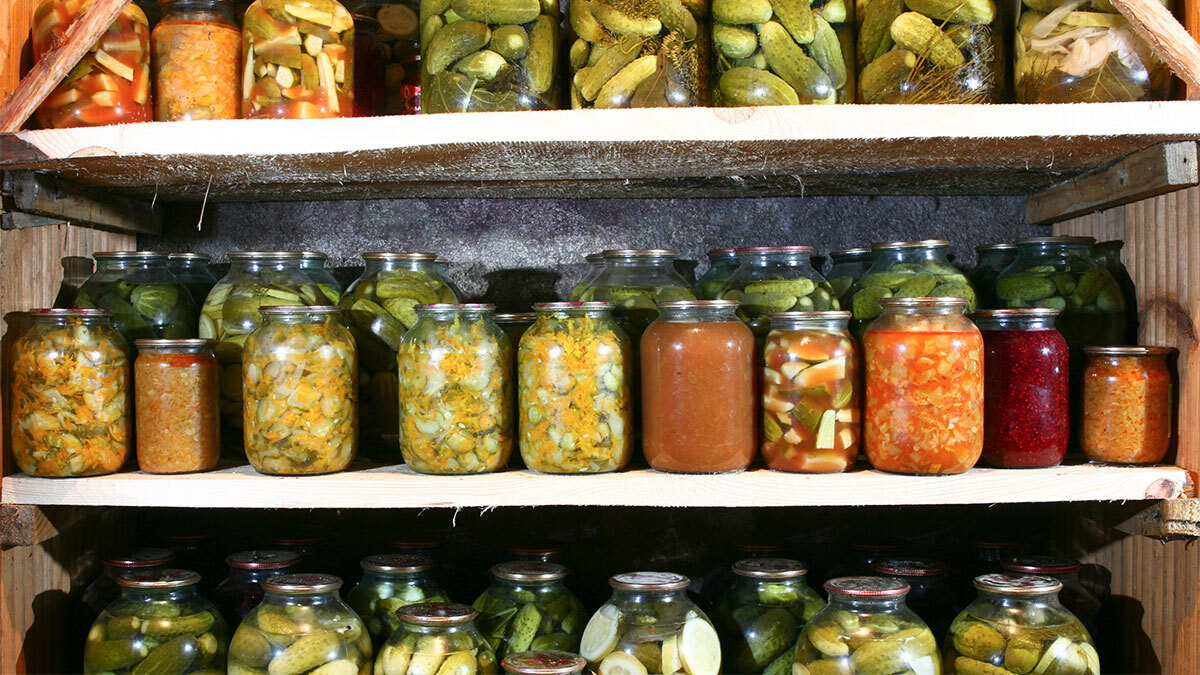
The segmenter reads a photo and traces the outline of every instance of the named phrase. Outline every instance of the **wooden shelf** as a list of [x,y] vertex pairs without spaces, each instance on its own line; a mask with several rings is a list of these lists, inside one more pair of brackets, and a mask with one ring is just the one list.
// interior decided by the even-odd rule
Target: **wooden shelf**
[[710,475],[674,475],[644,469],[594,476],[552,476],[523,471],[471,476],[429,476],[416,474],[404,466],[373,467],[325,476],[303,477],[267,477],[243,466],[206,473],[172,477],[130,472],[109,476],[68,479],[34,478],[18,475],[3,478],[3,503],[33,505],[260,508],[410,508],[573,505],[580,506],[737,507],[935,504],[974,504],[1169,499],[1192,494],[1188,472],[1174,466],[1130,467],[1075,465],[1044,469],[1014,470],[976,469],[958,476],[914,477],[864,470],[828,475],[788,474],[761,469],[738,474]]
[[124,125],[84,129],[27,131],[0,135],[0,169],[44,171],[87,186],[114,188],[120,193],[166,200],[253,200],[412,197],[747,196],[837,194],[1027,194],[1106,165],[1162,141],[1200,139],[1200,101],[1148,103],[963,106],[806,106],[769,108],[604,110],[453,114],[332,120],[245,120]]

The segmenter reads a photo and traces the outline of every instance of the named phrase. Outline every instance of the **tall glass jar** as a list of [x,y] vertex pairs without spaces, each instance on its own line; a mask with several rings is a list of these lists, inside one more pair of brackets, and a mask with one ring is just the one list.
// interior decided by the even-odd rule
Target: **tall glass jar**
[[490,571],[491,581],[489,588],[474,601],[474,609],[479,612],[478,626],[498,658],[531,650],[552,649],[573,652],[578,651],[586,616],[583,605],[563,584],[569,570],[560,564],[537,562],[508,562],[493,566]]
[[641,342],[643,449],[650,466],[658,470],[687,473],[714,473],[746,470],[756,454],[754,334],[736,316],[736,301],[685,301],[659,303],[662,313],[646,332]]
[[330,673],[358,673],[371,667],[373,652],[370,636],[360,618],[337,594],[343,580],[335,576],[323,574],[285,574],[271,577],[260,584],[264,594],[262,602],[247,615],[234,633],[229,650],[229,671],[233,673],[270,671],[277,673],[304,673],[323,668]]
[[236,552],[226,557],[225,562],[228,568],[227,576],[215,587],[214,598],[228,625],[237,626],[246,615],[261,602],[264,593],[260,585],[267,578],[295,571],[301,560],[299,555],[291,551],[265,549]]
[[860,442],[860,370],[858,348],[848,329],[849,311],[773,313],[769,315],[771,330],[766,339],[761,380],[763,414],[762,455],[768,466],[777,470],[813,473],[843,472],[853,466],[858,457]]
[[1098,616],[1102,609],[1102,601],[1084,586],[1079,577],[1082,566],[1078,560],[1058,556],[1024,554],[1016,556],[1002,561],[1001,566],[1006,573],[1012,575],[1034,575],[1052,578],[1061,582],[1063,586],[1058,595],[1059,600],[1065,608],[1078,617],[1094,639]]
[[208,294],[218,281],[209,267],[210,256],[202,254],[188,253],[169,253],[167,264],[168,268],[190,293],[197,307],[202,306]]
[[466,604],[422,603],[403,608],[398,614],[400,625],[380,650],[374,666],[375,675],[425,675],[429,673],[478,673],[485,675],[498,673],[497,657],[474,623],[478,613]]
[[1126,343],[1135,345],[1138,341],[1139,327],[1139,322],[1137,296],[1136,287],[1123,260],[1123,249],[1126,243],[1121,240],[1110,240],[1097,243],[1093,245],[1093,256],[1098,263],[1106,268],[1113,277],[1125,298],[1126,312]]
[[405,554],[380,554],[366,557],[359,562],[364,574],[359,583],[346,594],[346,601],[364,620],[374,645],[377,651],[400,625],[396,611],[409,605],[431,602],[448,602],[444,592],[434,581],[430,572],[433,568],[433,561],[428,556]]
[[241,87],[241,32],[235,19],[232,0],[161,0],[159,4],[162,14],[150,37],[153,50],[155,121],[237,119],[240,115]]
[[830,255],[832,266],[827,277],[835,297],[839,303],[840,308],[849,310],[852,306],[851,299],[854,283],[867,272],[870,267],[872,254],[871,249],[864,247],[856,247],[831,251]]
[[644,331],[658,315],[658,302],[694,299],[688,283],[675,269],[676,251],[662,249],[615,249],[602,252],[604,264],[603,270],[582,294],[581,301],[606,301],[615,304],[617,318],[634,344],[638,344]]
[[118,599],[106,607],[93,624],[88,634],[84,652],[84,673],[203,673],[224,671],[229,642],[227,626],[216,608],[196,592],[201,576],[193,571],[173,569],[129,572],[117,578],[122,593]]
[[587,661],[578,655],[567,652],[551,650],[541,650],[509,655],[503,659],[501,665],[504,675],[576,675],[584,672],[587,667]]
[[385,114],[386,104],[385,67],[389,54],[378,38],[380,24],[376,18],[355,12],[353,16],[355,31],[355,72],[354,117],[380,116]]
[[13,344],[11,368],[11,446],[15,462],[26,475],[55,477],[84,476],[114,473],[122,467],[132,450],[131,407],[132,403],[131,370],[127,343],[113,325],[113,314],[106,310],[84,309],[67,310],[37,309],[30,311],[31,327]]
[[586,268],[579,282],[573,285],[568,294],[568,301],[580,301],[583,294],[594,280],[604,271],[604,257],[602,253],[592,253],[585,256]]
[[327,270],[328,255],[320,252],[303,251],[301,255],[301,268],[308,277],[314,282],[330,303],[335,305],[339,303],[343,292],[342,284]]
[[968,279],[976,290],[978,297],[978,307],[990,309],[999,307],[995,292],[995,282],[998,277],[1017,257],[1017,248],[1015,244],[1007,243],[976,246],[977,261],[975,266],[967,274]]
[[632,450],[632,410],[629,381],[632,355],[629,340],[613,319],[613,304],[605,302],[571,303],[537,303],[538,321],[520,338],[518,359],[519,385],[520,452],[527,468],[548,473],[598,473],[616,471],[628,464]]
[[966,299],[963,312],[972,312],[976,307],[976,293],[964,274],[951,264],[945,255],[950,242],[943,240],[924,240],[919,241],[872,244],[872,262],[869,271],[855,282],[850,300],[853,313],[852,330],[860,339],[867,324],[881,314],[880,301],[885,298],[954,297]]
[[164,569],[175,560],[175,554],[167,548],[142,547],[130,549],[105,552],[100,560],[104,572],[87,586],[82,595],[81,602],[92,613],[92,620],[108,605],[120,596],[120,587],[116,580],[125,573],[136,571],[146,571]]
[[872,573],[901,580],[912,588],[906,598],[906,604],[929,625],[934,634],[944,636],[960,607],[957,597],[949,581],[949,568],[944,562],[927,558],[895,558],[887,557],[874,560],[870,565]]
[[[151,101],[150,32],[146,14],[135,4],[130,1],[101,37],[50,93],[38,109],[38,122],[42,128],[67,128],[150,121],[154,118]],[[32,35],[34,60],[40,60],[50,51],[66,41],[68,30],[87,5],[76,0],[41,0],[34,14]]]
[[686,592],[689,580],[685,575],[663,572],[636,572],[615,575],[608,580],[613,592],[611,598],[592,616],[584,630],[580,652],[594,671],[621,673],[677,673],[685,670],[692,675],[716,675],[720,670],[722,658],[720,640],[708,617],[691,601]]
[[920,474],[959,474],[975,466],[983,447],[984,387],[983,341],[980,331],[962,313],[967,302],[961,298],[890,298],[881,300],[883,314],[869,325],[862,344],[867,373],[863,425],[866,456],[875,468],[899,473]]
[[138,251],[96,252],[97,270],[80,288],[74,303],[78,309],[104,309],[112,312],[114,325],[131,345],[137,339],[160,338],[177,339],[195,337],[198,314],[197,306],[190,293],[167,267],[168,254],[164,252]]
[[260,308],[265,322],[246,340],[242,370],[245,447],[247,458],[255,469],[261,473],[285,475],[324,474],[343,470],[356,457],[358,435],[357,372],[356,353],[352,335],[339,321],[339,310],[333,306],[276,306]]
[[1124,464],[1152,464],[1161,462],[1170,448],[1172,435],[1172,379],[1167,364],[1167,358],[1175,350],[1167,347],[1131,346],[1127,347],[1084,347],[1090,362],[1083,374],[1082,397],[1082,429],[1080,446],[1091,461]]
[[352,15],[336,0],[297,0],[285,4],[277,0],[255,0],[245,12],[242,31],[243,45],[242,112],[243,118],[283,118],[296,119],[348,117],[353,116],[354,72],[354,25]]
[[710,266],[693,287],[693,292],[699,300],[714,300],[719,299],[720,292],[725,283],[737,270],[740,265],[740,259],[735,249],[731,248],[710,250],[706,253]]
[[737,252],[741,265],[721,289],[721,299],[739,302],[738,316],[749,325],[758,340],[762,340],[771,329],[767,314],[792,311],[827,311],[840,309],[831,286],[810,264],[809,258],[813,250],[810,246],[739,248]]
[[167,474],[206,471],[216,467],[220,454],[220,438],[218,400],[219,366],[213,350],[214,340],[136,340],[138,352],[134,367],[137,460],[140,469],[146,473]]
[[776,558],[757,558],[738,561],[732,566],[734,585],[718,601],[713,611],[713,620],[721,637],[724,662],[723,673],[783,673],[791,671],[796,642],[805,623],[826,604],[806,583],[807,568],[804,564],[794,560]]
[[1100,675],[1099,656],[1087,631],[1077,618],[1060,604],[1057,595],[1063,583],[1049,577],[991,574],[977,577],[973,583],[980,594],[954,621],[944,645],[947,672],[965,674],[994,671],[993,666],[1015,673],[1035,671]]
[[512,453],[514,431],[512,349],[507,337],[492,320],[494,304],[429,304],[415,307],[418,322],[402,339],[399,352],[400,446],[406,464],[418,473],[465,474],[492,472],[504,466]]

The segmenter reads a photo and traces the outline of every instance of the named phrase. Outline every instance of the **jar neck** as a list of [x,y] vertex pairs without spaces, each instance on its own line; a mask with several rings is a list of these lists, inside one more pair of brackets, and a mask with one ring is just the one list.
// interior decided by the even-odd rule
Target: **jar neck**
[[992,316],[988,317],[980,316],[973,317],[980,331],[1022,331],[1055,330],[1057,315],[1039,315],[1037,316]]
[[685,589],[667,591],[653,590],[640,590],[614,589],[612,600],[616,602],[622,602],[634,604],[645,603],[664,603],[688,601]]
[[740,254],[741,265],[752,268],[758,268],[778,266],[783,266],[793,268],[803,268],[815,272],[811,264],[812,250],[799,251],[744,252]]
[[1116,368],[1128,366],[1135,363],[1142,367],[1150,366],[1166,368],[1166,355],[1156,354],[1147,354],[1145,355],[1094,355],[1090,357],[1091,362],[1104,364]]
[[851,253],[831,253],[830,256],[833,265],[867,262],[871,259],[871,251],[862,251]]
[[176,588],[158,589],[137,588],[121,587],[121,598],[143,602],[160,602],[167,601],[178,602],[193,599],[197,597],[196,585],[191,585]]
[[834,608],[857,613],[893,613],[906,609],[905,598],[901,596],[897,597],[868,597],[850,596],[831,593],[829,597],[829,605]]
[[67,327],[89,327],[93,328],[102,327],[113,328],[112,316],[62,316],[33,314],[31,318],[34,324],[40,326]]
[[928,304],[930,305],[882,306],[881,316],[949,316],[961,314],[964,308],[962,304]]
[[1078,259],[1091,259],[1092,244],[1080,242],[1026,242],[1018,244],[1018,257],[1025,260],[1033,259],[1042,260],[1050,259],[1066,261],[1073,258]]
[[774,317],[769,319],[772,330],[785,330],[792,331],[809,330],[832,331],[848,331],[849,319],[831,318],[827,319],[805,318],[792,318]]
[[547,580],[516,580],[493,576],[492,583],[498,586],[509,588],[546,588],[563,583],[561,579]]
[[374,570],[364,570],[363,575],[363,581],[371,583],[383,582],[396,583],[419,583],[427,580],[429,576],[427,572],[393,572]]
[[948,246],[944,245],[931,245],[927,246],[914,246],[898,248],[888,248],[872,249],[872,263],[893,264],[899,262],[923,262],[932,261],[948,263],[946,255]]
[[713,306],[661,307],[658,320],[667,322],[686,323],[717,322],[724,322],[739,321],[736,312],[736,305],[711,307]]
[[805,575],[777,579],[771,578],[757,578],[735,575],[734,585],[737,590],[745,592],[753,591],[766,585],[779,586],[785,587],[791,589],[797,589],[806,586],[807,584]]
[[138,349],[139,356],[157,356],[178,355],[207,356],[215,358],[214,348],[211,346],[181,346],[159,347],[147,347],[143,346]]
[[308,309],[283,313],[272,312],[263,314],[264,324],[291,325],[320,325],[331,321],[336,316],[336,312],[324,311],[316,311]]
[[235,18],[232,3],[227,0],[174,0],[167,2],[160,2],[159,6],[161,13],[161,21],[185,21],[215,23],[236,26]]
[[724,252],[720,253],[711,253],[707,255],[711,267],[720,267],[735,266],[739,265],[739,256],[734,252]]
[[596,308],[573,307],[571,308],[541,309],[536,310],[538,319],[557,320],[564,320],[585,318],[602,320],[613,319],[613,311],[612,307]]
[[1016,249],[998,249],[994,250],[989,250],[979,253],[977,266],[992,266],[1009,263],[1017,257],[1018,253]]
[[419,319],[440,322],[450,322],[454,321],[473,322],[490,319],[494,313],[494,309],[473,308],[436,307],[432,308],[419,308],[415,310]]
[[340,600],[337,591],[332,591],[305,593],[283,593],[275,591],[268,591],[264,589],[263,603],[274,605],[312,605],[339,604]]
[[231,269],[236,271],[254,274],[266,271],[294,271],[302,273],[301,262],[298,258],[292,259],[239,258],[235,258],[230,261]]
[[427,273],[432,276],[436,276],[438,271],[435,260],[400,258],[366,258],[365,262],[364,275],[372,275],[381,272],[387,272],[404,270]]
[[99,258],[96,262],[96,273],[108,271],[151,270],[158,270],[169,271],[167,267],[167,260],[165,256],[156,256],[152,257],[120,258]]
[[674,267],[675,257],[613,257],[604,259],[601,263],[601,267],[628,270],[642,269],[674,274]]
[[985,600],[996,604],[1009,605],[1028,604],[1058,606],[1059,602],[1057,592],[1041,593],[1025,593],[1019,594],[980,590],[980,597]]

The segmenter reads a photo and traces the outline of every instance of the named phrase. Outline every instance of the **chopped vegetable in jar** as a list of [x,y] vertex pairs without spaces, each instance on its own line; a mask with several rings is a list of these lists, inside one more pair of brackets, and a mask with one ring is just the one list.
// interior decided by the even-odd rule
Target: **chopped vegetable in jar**
[[224,0],[186,1],[168,0],[162,3],[166,11],[152,32],[151,41],[154,55],[155,93],[155,119],[159,121],[233,119],[240,117],[241,32],[237,27],[232,11],[232,4]]
[[1086,347],[1085,351],[1091,359],[1083,375],[1083,416],[1081,448],[1090,460],[1102,462],[1144,464],[1161,462],[1169,450],[1172,433],[1171,377],[1165,359],[1172,349],[1160,347]]
[[219,366],[215,357],[212,340],[139,340],[136,345],[139,351],[134,368],[137,460],[140,469],[148,473],[166,474],[202,471],[216,467],[220,452],[218,401]]

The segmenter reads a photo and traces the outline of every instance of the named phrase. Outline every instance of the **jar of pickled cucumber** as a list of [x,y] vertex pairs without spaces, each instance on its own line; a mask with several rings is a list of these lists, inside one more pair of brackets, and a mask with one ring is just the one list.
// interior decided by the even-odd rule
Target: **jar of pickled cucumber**
[[867,323],[881,314],[880,301],[885,298],[942,297],[956,297],[966,299],[964,313],[973,312],[977,305],[976,293],[966,276],[949,262],[945,255],[950,243],[945,240],[924,240],[920,241],[880,243],[872,245],[872,261],[870,269],[854,283],[851,299],[852,319],[851,330],[861,339]]
[[493,650],[476,627],[475,622],[478,613],[466,604],[422,603],[405,607],[397,613],[400,625],[380,650],[374,666],[375,675],[424,675],[430,673],[470,673],[493,674],[498,672],[498,663]]
[[1077,673],[1081,675],[1100,675],[1099,656],[1087,631],[1076,616],[1061,605],[1057,596],[1063,584],[1052,578],[1032,575],[1020,576],[990,574],[976,577],[974,584],[979,596],[954,620],[944,646],[947,672],[968,675],[1001,672]]
[[795,673],[803,675],[821,673],[887,673],[910,672],[938,675],[941,666],[936,639],[926,623],[906,605],[905,598],[911,588],[904,581],[884,577],[836,577],[824,583],[830,603],[809,620],[801,634],[795,654]]
[[976,290],[978,298],[978,308],[989,309],[1000,307],[995,297],[995,280],[1017,257],[1017,248],[1015,244],[1007,243],[976,246],[977,263],[967,274],[968,279]]
[[320,474],[342,471],[357,454],[358,427],[356,350],[350,333],[339,321],[339,310],[333,306],[274,306],[261,308],[264,322],[247,340],[243,356],[242,379],[244,395],[244,444],[247,458],[255,469],[261,473],[285,475]]
[[235,552],[225,558],[228,574],[215,588],[214,598],[228,625],[236,626],[255,607],[262,601],[263,593],[260,584],[264,579],[295,571],[302,558],[295,552],[282,550],[264,549]]
[[841,308],[849,310],[851,306],[851,295],[855,281],[865,274],[871,265],[871,249],[864,247],[856,247],[831,251],[832,266],[827,277]]
[[214,606],[196,592],[201,576],[193,571],[174,569],[131,571],[117,578],[121,591],[120,597],[106,607],[91,626],[84,649],[84,673],[179,673],[224,672],[230,636],[225,622]]
[[130,572],[156,570],[165,568],[175,560],[175,554],[167,548],[144,547],[139,548],[111,551],[104,554],[100,560],[104,572],[88,585],[80,598],[83,604],[95,617],[109,604],[120,596],[120,587],[116,580],[123,574]]
[[81,256],[66,256],[60,259],[60,265],[62,269],[62,278],[52,307],[56,309],[67,309],[72,307],[79,288],[94,273],[94,260],[90,258]]
[[1080,619],[1091,635],[1096,638],[1097,619],[1102,609],[1103,602],[1081,582],[1080,573],[1082,566],[1078,560],[1050,555],[1036,555],[1022,554],[1001,561],[1001,566],[1005,573],[1012,575],[1035,575],[1053,578],[1064,584],[1057,597],[1063,606]]
[[706,254],[709,262],[709,268],[699,279],[693,287],[693,292],[697,299],[706,300],[714,300],[719,298],[721,289],[726,282],[740,266],[740,260],[735,248],[709,250]]
[[382,554],[369,556],[359,561],[363,572],[361,581],[346,594],[346,602],[364,619],[374,647],[378,650],[400,625],[396,610],[410,605],[433,602],[440,603],[448,602],[444,592],[432,578],[433,561],[427,556],[407,554]]
[[[419,0],[363,0],[354,11],[374,18],[380,24],[376,36],[384,54],[382,71],[384,94],[384,110],[378,114],[397,115],[419,112],[420,82],[420,41]],[[356,89],[360,78],[356,76]],[[356,71],[359,62],[356,57]]]
[[721,299],[739,302],[738,316],[750,326],[760,343],[770,330],[768,314],[791,311],[824,311],[841,309],[831,286],[811,265],[809,257],[814,250],[809,246],[766,247],[742,248],[736,250],[741,264],[722,288]]
[[203,304],[208,294],[218,281],[209,267],[210,256],[202,254],[188,253],[169,253],[167,265],[172,274],[188,289],[197,308]]
[[905,545],[902,541],[885,537],[872,537],[854,541],[848,545],[847,550],[836,564],[828,570],[827,579],[845,576],[869,576],[874,574],[871,565],[874,561],[890,557],[896,557],[904,551]]
[[306,251],[301,253],[301,268],[305,273],[318,287],[326,297],[330,304],[339,304],[343,290],[342,284],[332,275],[326,267],[329,255],[319,252]]
[[583,605],[564,583],[569,570],[560,564],[539,562],[507,562],[493,566],[490,571],[491,581],[489,588],[474,601],[474,609],[480,613],[477,622],[479,629],[499,658],[531,650],[549,649],[572,652],[577,652],[586,617]]
[[550,650],[541,650],[509,655],[502,660],[501,665],[504,675],[576,675],[584,672],[587,667],[587,661],[578,655],[567,652]]
[[713,611],[713,618],[721,639],[725,673],[790,673],[794,659],[794,647],[804,625],[826,604],[806,583],[807,566],[797,561],[779,558],[757,558],[738,561],[732,566],[734,585],[718,601]]
[[584,293],[592,282],[600,275],[604,268],[604,258],[602,253],[592,253],[585,256],[586,267],[579,276],[579,281],[572,286],[568,294],[568,301],[579,301]]
[[616,317],[631,339],[632,344],[638,344],[643,332],[658,315],[657,302],[695,299],[687,282],[675,269],[676,251],[663,249],[616,249],[603,251],[604,269],[582,294],[580,301],[606,301],[614,304]]
[[715,675],[720,671],[722,656],[720,640],[710,620],[692,601],[685,591],[690,581],[685,575],[662,572],[635,572],[615,575],[608,580],[613,592],[611,598],[592,616],[584,630],[579,652],[594,670],[605,673],[652,673],[671,674],[685,671],[691,675]]
[[359,673],[371,667],[373,652],[370,636],[360,618],[337,594],[343,580],[335,576],[324,574],[287,574],[274,576],[262,582],[263,600],[239,625],[229,645],[229,671],[236,673],[305,673],[321,669],[329,673]]
[[561,107],[558,71],[560,14],[558,2],[535,0],[421,0],[422,113],[556,109]]
[[433,304],[416,306],[417,324],[403,337],[399,349],[400,448],[406,464],[419,473],[464,474],[492,472],[504,466],[512,452],[514,432],[512,345],[492,319],[494,304]]
[[180,339],[196,337],[198,308],[189,291],[168,268],[168,254],[164,252],[140,251],[120,251],[93,254],[97,264],[96,271],[81,286],[74,302],[76,309],[104,309],[112,312],[114,324],[132,347],[134,340],[159,338]]
[[872,573],[901,580],[909,585],[911,589],[905,600],[909,607],[928,623],[934,634],[944,636],[961,605],[949,581],[949,567],[943,561],[917,557],[907,558],[885,557],[876,559],[869,564]]
[[1136,287],[1124,262],[1123,249],[1126,243],[1120,239],[1094,243],[1092,253],[1095,260],[1109,271],[1121,289],[1125,299],[1126,311],[1126,343],[1135,345],[1138,341],[1139,327],[1138,307]]

